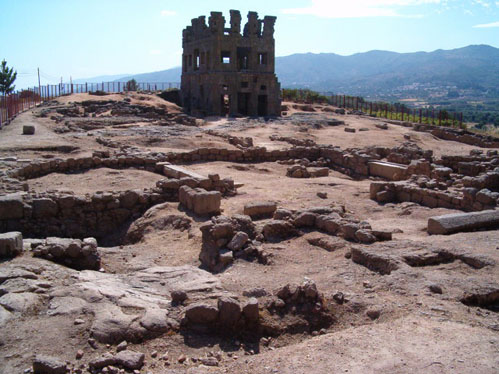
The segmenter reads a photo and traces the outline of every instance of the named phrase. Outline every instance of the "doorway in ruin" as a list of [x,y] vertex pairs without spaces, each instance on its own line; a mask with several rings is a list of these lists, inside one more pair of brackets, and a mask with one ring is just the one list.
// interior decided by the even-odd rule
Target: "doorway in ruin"
[[268,110],[267,112],[268,102],[267,95],[258,95],[258,116],[267,116]]
[[250,93],[245,93],[239,92],[238,95],[238,112],[240,115],[247,116],[249,113],[249,111]]

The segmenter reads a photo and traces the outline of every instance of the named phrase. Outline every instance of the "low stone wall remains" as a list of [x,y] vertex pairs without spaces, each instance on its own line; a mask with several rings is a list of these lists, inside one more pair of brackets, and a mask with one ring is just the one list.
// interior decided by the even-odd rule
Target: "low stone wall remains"
[[388,203],[393,202],[397,203],[404,202],[412,202],[432,208],[438,207],[468,211],[478,211],[488,209],[494,209],[499,203],[499,193],[491,191],[485,188],[479,190],[472,187],[459,190],[442,190],[419,187],[416,183],[405,182],[372,182],[370,186],[370,198],[381,203]]

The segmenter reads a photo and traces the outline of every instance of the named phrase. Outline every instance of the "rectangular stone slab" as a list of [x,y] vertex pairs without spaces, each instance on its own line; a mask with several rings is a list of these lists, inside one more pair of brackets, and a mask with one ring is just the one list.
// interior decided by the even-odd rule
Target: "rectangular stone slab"
[[372,161],[368,163],[369,167],[369,174],[372,176],[377,176],[385,178],[389,180],[400,180],[404,178],[406,174],[407,170],[407,166],[405,165],[394,163],[382,161]]
[[428,226],[427,230],[429,234],[441,234],[445,235],[463,231],[469,231],[478,229],[495,228],[499,228],[499,210],[487,210],[483,211],[468,213],[460,213],[431,217],[428,220]]
[[163,165],[163,171],[166,176],[172,178],[179,179],[183,177],[188,177],[200,180],[201,179],[205,179],[207,178],[203,176],[194,172],[188,170],[182,167],[175,165]]

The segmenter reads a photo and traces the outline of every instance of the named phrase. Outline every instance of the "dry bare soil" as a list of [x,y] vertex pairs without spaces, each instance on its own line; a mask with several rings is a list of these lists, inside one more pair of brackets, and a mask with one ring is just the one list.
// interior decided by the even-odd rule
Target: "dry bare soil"
[[[320,178],[291,178],[285,175],[289,165],[276,162],[234,162],[213,160],[183,164],[184,168],[202,175],[216,174],[235,181],[238,193],[221,199],[222,215],[242,214],[244,205],[256,201],[275,201],[280,209],[303,210],[315,207],[342,207],[346,213],[370,224],[372,229],[392,232],[392,241],[363,244],[304,229],[297,236],[260,244],[270,260],[265,264],[240,258],[216,274],[200,269],[201,227],[211,218],[197,216],[179,207],[176,201],[156,205],[126,225],[133,227],[139,221],[144,235],[134,244],[120,238],[98,243],[102,270],[76,270],[33,256],[25,239],[25,252],[0,264],[0,373],[30,372],[35,355],[45,354],[66,363],[73,373],[87,372],[89,363],[107,352],[114,354],[121,340],[129,340],[127,349],[146,354],[140,373],[441,373],[499,373],[499,230],[493,230],[429,236],[426,230],[428,217],[460,212],[444,208],[431,208],[413,203],[381,204],[368,198],[371,178],[355,178],[335,169]],[[81,93],[57,99],[51,106],[42,106],[19,115],[12,123],[0,130],[0,163],[3,172],[38,159],[51,160],[91,156],[97,152],[186,152],[198,148],[238,149],[226,136],[251,137],[254,145],[277,151],[293,147],[287,140],[269,140],[271,135],[345,148],[397,147],[409,140],[424,150],[432,150],[434,159],[447,155],[467,155],[478,147],[437,138],[427,132],[416,132],[412,128],[390,124],[386,130],[375,126],[383,121],[363,115],[334,113],[332,107],[314,106],[315,112],[304,112],[289,102],[287,114],[279,119],[233,118],[182,119],[181,108],[147,93],[96,97]],[[222,294],[246,300],[245,296],[262,290],[260,313],[266,313],[262,301],[287,284],[301,284],[313,280],[333,321],[321,329],[286,331],[254,337],[244,333],[188,330],[172,322],[167,332],[133,338],[133,326],[147,323],[144,311],[161,313],[154,323],[160,324],[169,319],[181,321],[183,309],[171,305],[170,291],[187,289],[190,301],[216,301]],[[165,176],[140,168],[99,168],[69,173],[54,173],[23,181],[27,193],[68,192],[79,195],[152,188]],[[170,115],[143,116],[102,111],[93,116],[72,116],[52,108],[80,107],[83,100],[122,102],[126,97],[128,104],[162,109]],[[396,269],[385,275],[351,260],[352,247],[371,251],[397,264]],[[487,266],[473,266],[457,257],[410,266],[403,257],[415,253],[426,255],[435,251],[461,252]],[[309,243],[314,235],[335,240],[331,251]],[[117,329],[107,333],[125,337],[108,343],[98,336],[112,321]],[[161,224],[161,218],[173,215],[184,218],[189,225]],[[481,303],[462,303],[464,296],[476,294],[489,298]],[[22,135],[22,128],[29,123],[37,128],[33,136]],[[93,372],[123,370],[121,364],[111,364]],[[345,125],[327,126],[331,119],[345,120]],[[258,229],[269,220],[254,220]],[[358,130],[354,133],[343,131],[347,127]],[[291,318],[282,324],[293,324]]]

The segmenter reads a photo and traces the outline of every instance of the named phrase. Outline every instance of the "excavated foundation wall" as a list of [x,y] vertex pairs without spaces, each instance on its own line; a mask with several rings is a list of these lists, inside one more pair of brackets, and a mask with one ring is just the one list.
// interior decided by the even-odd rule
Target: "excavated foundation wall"
[[[18,194],[11,194],[0,197],[0,228],[2,232],[17,230],[28,236],[46,237],[51,236],[84,237],[91,236],[99,238],[115,231],[127,221],[138,218],[143,212],[153,205],[167,201],[178,201],[178,191],[183,184],[193,188],[201,187],[209,191],[219,191],[223,195],[233,193],[234,189],[233,181],[225,179],[213,183],[207,178],[203,180],[184,178],[177,180],[168,179],[159,182],[155,188],[114,193],[104,193],[82,196],[54,193],[31,194],[26,192],[28,187],[25,181],[53,173],[76,173],[95,168],[105,167],[118,169],[137,168],[160,174],[164,174],[164,162],[175,164],[187,164],[197,162],[222,161],[233,162],[271,162],[306,158],[311,161],[320,160],[330,168],[355,177],[369,177],[369,161],[380,159],[396,152],[388,148],[380,147],[368,150],[354,149],[343,150],[338,147],[328,146],[315,146],[311,147],[295,147],[283,150],[268,150],[263,147],[254,147],[241,150],[213,148],[201,148],[182,153],[157,153],[135,154],[117,153],[110,156],[102,152],[95,152],[93,157],[88,157],[34,161],[6,171],[1,179],[7,184],[11,182]],[[478,204],[470,203],[464,198],[452,197],[438,191],[425,193],[428,197],[420,197],[422,193],[414,191],[408,187],[393,187],[387,182],[377,192],[388,191],[384,194],[392,200],[417,202],[430,206],[441,206],[469,210],[480,210]],[[448,163],[453,169],[469,159],[448,159]],[[405,154],[406,159],[420,159],[421,154]]]
[[[370,186],[370,198],[381,203],[399,202],[412,202],[432,208],[440,207],[450,209],[454,209],[466,211],[478,211],[490,209],[495,209],[499,200],[496,194],[492,194],[487,188],[478,189],[473,187],[464,189],[462,193],[458,193],[453,191],[443,191],[421,188],[415,185],[404,182],[372,182]],[[499,185],[499,174],[490,174],[494,177],[490,184]]]
[[189,152],[142,155],[119,154],[106,158],[96,156],[90,157],[59,159],[54,159],[47,161],[35,161],[8,171],[7,176],[11,178],[32,179],[52,173],[65,173],[78,172],[100,167],[117,168],[135,167],[162,174],[162,165],[156,165],[161,162],[169,162],[173,164],[183,164],[195,162],[223,161],[230,162],[271,162],[285,160],[306,158],[312,161],[322,158],[328,159],[328,163],[331,168],[337,168],[345,171],[352,175],[365,177],[369,176],[368,161],[375,159],[380,159],[380,155],[366,154],[357,149],[343,150],[338,147],[326,146],[317,146],[315,147],[295,147],[283,150],[268,150],[263,147],[256,147],[240,150],[213,148],[200,148]]

